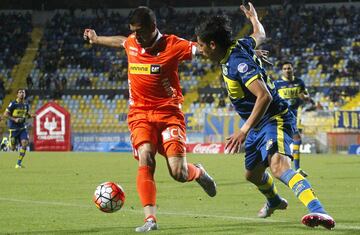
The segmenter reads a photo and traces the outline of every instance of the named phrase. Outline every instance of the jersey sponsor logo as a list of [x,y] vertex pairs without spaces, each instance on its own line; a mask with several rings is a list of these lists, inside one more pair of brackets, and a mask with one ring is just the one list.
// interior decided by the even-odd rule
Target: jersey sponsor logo
[[278,92],[280,96],[281,97],[285,99],[291,99],[298,98],[300,93],[301,93],[301,87],[287,87],[283,88],[280,88],[278,91]]
[[15,109],[12,114],[13,117],[25,117],[26,111],[25,109]]
[[141,74],[145,75],[160,74],[161,68],[161,66],[156,64],[143,64],[133,63],[129,63],[129,73],[132,74]]
[[185,141],[185,138],[183,137],[181,129],[177,127],[172,127],[168,128],[162,132],[163,142],[166,142],[172,140],[176,140]]
[[151,74],[160,74],[160,65],[151,65],[150,70]]
[[253,69],[249,71],[244,74],[243,76],[246,77],[255,73],[256,71],[256,69]]
[[244,63],[240,63],[237,68],[240,73],[243,73],[247,72],[248,68],[248,65]]

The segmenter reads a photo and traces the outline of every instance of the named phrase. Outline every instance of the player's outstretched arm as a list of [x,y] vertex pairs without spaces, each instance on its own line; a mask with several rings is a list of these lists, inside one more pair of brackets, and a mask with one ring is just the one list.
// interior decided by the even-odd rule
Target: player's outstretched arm
[[96,30],[90,29],[85,29],[83,34],[84,40],[88,40],[91,44],[95,44],[100,45],[117,48],[123,48],[123,45],[127,37],[123,36],[98,36],[95,31]]
[[266,38],[266,34],[263,26],[260,22],[258,18],[257,13],[253,5],[249,1],[248,6],[249,4],[249,9],[248,9],[243,5],[240,6],[240,8],[251,22],[253,27],[253,32],[250,36],[254,38],[255,38],[257,46],[263,43]]

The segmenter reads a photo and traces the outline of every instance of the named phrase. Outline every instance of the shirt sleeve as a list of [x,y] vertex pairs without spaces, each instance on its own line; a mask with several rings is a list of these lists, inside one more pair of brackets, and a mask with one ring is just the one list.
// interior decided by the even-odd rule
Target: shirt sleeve
[[125,41],[124,41],[122,45],[124,48],[126,52],[128,50],[130,38],[134,36],[130,35],[129,35]]
[[261,72],[258,65],[254,62],[256,61],[251,60],[248,58],[241,58],[243,59],[237,61],[235,64],[237,71],[238,77],[240,77],[243,84],[247,87],[256,79],[260,77],[261,76]]
[[244,38],[243,38],[239,40],[242,46],[247,47],[249,49],[255,49],[256,45],[256,41],[253,37],[249,36]]
[[191,60],[193,55],[196,51],[196,43],[177,37],[174,39],[173,50],[174,54],[175,54],[179,61],[186,60]]
[[15,103],[11,102],[6,109],[6,111],[10,113],[12,116],[12,113],[14,109],[14,104]]
[[301,78],[299,83],[301,88],[301,92],[305,92],[306,90],[305,84],[303,80],[301,80]]

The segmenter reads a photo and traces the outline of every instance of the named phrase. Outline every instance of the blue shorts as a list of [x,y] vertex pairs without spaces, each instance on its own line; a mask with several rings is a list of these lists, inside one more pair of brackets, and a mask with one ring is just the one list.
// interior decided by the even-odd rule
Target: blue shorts
[[292,124],[293,126],[293,135],[300,135],[300,131],[297,126],[297,114],[290,111],[288,111],[292,113],[294,117],[293,120]]
[[28,134],[26,130],[27,129],[21,129],[19,130],[9,130],[9,138],[11,146],[14,146],[21,143],[21,140],[29,140]]
[[269,165],[268,160],[268,156],[271,156],[276,153],[280,153],[289,156],[291,159],[292,157],[290,145],[293,141],[293,134],[294,130],[293,123],[294,115],[289,112],[284,113],[286,114],[277,115],[270,120],[259,129],[252,129],[249,133],[246,139],[245,144],[245,168],[248,170],[252,170],[259,163],[263,164],[267,168]]

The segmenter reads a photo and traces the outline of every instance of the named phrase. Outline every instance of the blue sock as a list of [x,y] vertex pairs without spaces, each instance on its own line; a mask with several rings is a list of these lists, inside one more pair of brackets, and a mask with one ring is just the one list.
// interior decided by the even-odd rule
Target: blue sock
[[302,175],[296,172],[292,169],[288,169],[290,170],[285,171],[281,177],[280,178],[281,181],[292,189],[295,194],[298,198],[308,209],[311,213],[321,213],[326,214],[326,212],[320,202],[318,198],[316,197],[310,184]]

